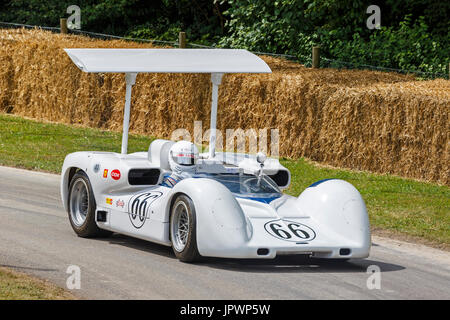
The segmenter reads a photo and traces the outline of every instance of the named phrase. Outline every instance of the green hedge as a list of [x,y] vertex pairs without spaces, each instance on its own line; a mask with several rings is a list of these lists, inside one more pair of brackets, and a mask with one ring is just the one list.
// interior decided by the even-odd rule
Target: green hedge
[[[169,0],[154,1],[135,0],[80,0],[76,3],[81,9],[82,29],[116,35],[175,41],[180,30],[186,31],[188,41],[208,45],[245,48],[256,51],[295,55],[301,61],[308,64],[311,58],[311,45],[320,44],[324,58],[351,62],[350,67],[362,67],[366,65],[439,73],[448,73],[450,38],[450,1],[420,0],[387,0],[379,4],[381,11],[381,30],[369,30],[366,26],[366,21],[369,16],[366,12],[368,6],[375,3],[371,0]],[[49,26],[59,26],[59,18],[68,16],[65,9],[74,2],[70,0],[10,0],[0,7],[0,21],[4,21]],[[326,60],[326,66],[341,67],[342,63]]]
[[[265,0],[229,0],[230,7],[225,13],[229,18],[227,25],[227,35],[221,39],[220,45],[227,47],[242,47],[252,50],[295,55],[300,61],[308,63],[311,56],[311,45],[320,44],[323,56],[330,59],[351,62],[351,67],[369,65],[406,70],[416,70],[443,74],[448,72],[450,38],[448,16],[450,9],[450,2],[436,3],[432,1],[386,1],[381,8],[381,29],[369,30],[366,26],[366,21],[369,16],[365,11],[371,1],[356,0],[351,2],[330,0],[314,1],[281,0],[277,1]],[[339,62],[329,66],[342,66]],[[430,15],[423,16],[424,12]]]

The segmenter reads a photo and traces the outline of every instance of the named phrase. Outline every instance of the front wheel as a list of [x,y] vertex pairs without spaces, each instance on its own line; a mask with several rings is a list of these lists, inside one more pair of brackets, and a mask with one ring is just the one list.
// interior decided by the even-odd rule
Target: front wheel
[[197,248],[196,237],[196,216],[194,204],[190,198],[185,195],[179,195],[175,200],[171,209],[170,228],[170,234],[173,251],[178,259],[183,262],[193,262],[200,259],[200,255]]
[[69,188],[68,209],[69,220],[73,229],[78,236],[87,238],[92,237],[104,237],[108,236],[112,233],[110,232],[99,228],[95,221],[95,216],[96,204],[89,179],[83,171],[78,171],[72,178]]

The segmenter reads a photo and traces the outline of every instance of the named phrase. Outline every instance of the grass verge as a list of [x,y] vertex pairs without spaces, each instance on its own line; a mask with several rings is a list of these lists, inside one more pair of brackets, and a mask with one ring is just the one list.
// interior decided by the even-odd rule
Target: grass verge
[[[292,172],[292,183],[287,193],[296,196],[300,194],[302,190],[315,181],[326,178],[338,178],[351,182],[361,193],[367,206],[373,230],[382,230],[382,234],[408,240],[414,240],[448,250],[450,249],[450,187],[412,180],[389,175],[383,175],[326,167],[304,159],[295,160],[281,159],[281,163]],[[0,164],[8,166],[59,173],[66,154],[76,151],[89,150],[120,152],[121,133],[88,128],[49,123],[43,123],[14,116],[0,114]],[[128,150],[131,152],[147,150],[152,138],[139,135],[130,135]]]
[[31,277],[22,273],[11,270],[6,268],[0,267],[0,300],[58,300],[77,299],[72,295],[63,289],[56,286],[46,281]]

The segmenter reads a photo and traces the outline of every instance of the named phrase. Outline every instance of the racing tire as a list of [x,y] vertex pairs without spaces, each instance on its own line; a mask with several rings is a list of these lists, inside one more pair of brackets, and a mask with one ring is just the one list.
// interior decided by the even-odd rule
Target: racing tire
[[95,221],[96,204],[89,179],[85,172],[79,170],[73,177],[69,185],[68,202],[68,214],[70,223],[77,236],[85,238],[106,237],[112,234],[112,232],[105,230],[99,228]]
[[194,205],[192,201],[188,196],[182,194],[177,196],[171,208],[170,223],[170,236],[172,247],[176,257],[183,262],[194,262],[199,260],[201,256],[198,251],[196,239],[196,214]]

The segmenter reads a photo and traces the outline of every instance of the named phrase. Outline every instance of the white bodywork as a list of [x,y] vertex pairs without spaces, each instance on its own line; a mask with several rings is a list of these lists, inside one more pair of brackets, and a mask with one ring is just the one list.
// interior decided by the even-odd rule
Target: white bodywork
[[[239,258],[273,258],[278,254],[300,254],[311,253],[314,257],[329,258],[363,258],[368,256],[370,247],[370,234],[369,223],[364,202],[359,193],[351,184],[341,180],[328,180],[309,187],[298,197],[284,195],[266,203],[260,199],[242,198],[232,193],[221,183],[211,179],[201,178],[188,178],[180,181],[172,188],[161,185],[164,173],[169,173],[167,151],[173,142],[162,140],[154,140],[148,151],[125,155],[116,153],[94,152],[79,152],[68,155],[64,161],[61,189],[64,206],[67,210],[69,181],[75,170],[80,169],[87,174],[91,183],[98,211],[107,211],[106,222],[96,222],[100,228],[167,245],[171,244],[169,237],[169,216],[171,201],[175,195],[182,193],[188,195],[194,203],[197,217],[197,244],[199,252],[202,256]],[[211,159],[200,160],[199,167],[209,171],[234,172],[240,168],[248,172],[255,170],[256,166],[246,165],[254,161],[254,157],[242,158],[236,157],[230,167],[220,161],[213,161],[214,165],[208,164]],[[150,169],[161,169],[156,185],[130,185],[128,175],[130,169]],[[288,171],[275,159],[270,159],[266,173],[273,175],[275,171]],[[120,172],[120,177],[116,181],[110,174],[116,170]],[[281,237],[274,232],[271,226],[278,230]],[[222,155],[218,153],[217,158],[224,159]],[[286,232],[291,235],[287,238]]]
[[[208,174],[249,175],[259,176],[261,169],[264,176],[271,176],[280,189],[288,188],[291,178],[290,172],[275,159],[267,159],[262,170],[254,155],[215,152],[215,134],[217,110],[218,90],[223,74],[233,72],[271,72],[269,67],[259,58],[243,50],[215,49],[211,50],[171,49],[65,49],[78,68],[86,72],[125,72],[127,87],[124,120],[124,130],[121,153],[103,152],[78,152],[67,155],[62,170],[61,191],[64,207],[68,211],[68,195],[70,180],[77,170],[85,171],[91,184],[96,204],[96,223],[100,228],[171,246],[169,234],[170,211],[175,195],[186,194],[193,202],[196,214],[196,241],[199,253],[203,256],[237,258],[273,258],[279,254],[308,254],[321,258],[363,258],[368,256],[371,243],[368,216],[364,202],[358,191],[349,183],[336,179],[320,181],[305,189],[298,198],[280,193],[269,196],[248,195],[235,192]],[[162,180],[171,173],[168,160],[169,150],[173,142],[165,140],[156,140],[151,143],[148,152],[127,153],[128,127],[132,86],[138,72],[211,72],[212,87],[211,134],[209,153],[201,155],[197,166],[198,176],[183,179],[173,186],[169,186]]]

